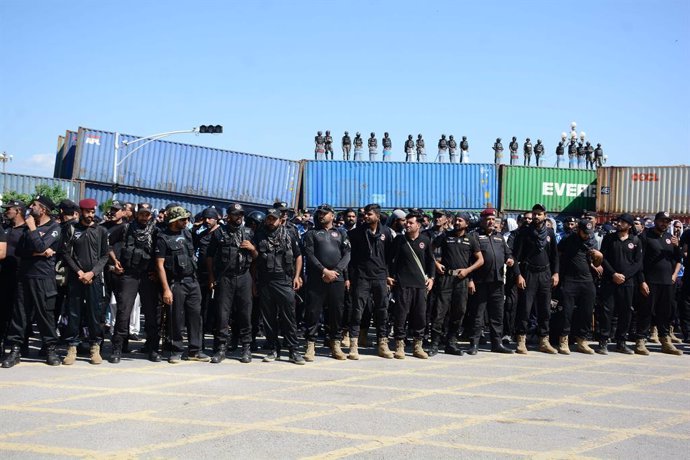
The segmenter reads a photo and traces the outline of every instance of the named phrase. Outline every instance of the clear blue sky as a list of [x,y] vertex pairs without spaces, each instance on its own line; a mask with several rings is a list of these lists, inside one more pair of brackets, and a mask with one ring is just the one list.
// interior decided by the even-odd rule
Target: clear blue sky
[[561,133],[575,120],[594,142],[601,142],[612,165],[690,164],[690,2],[686,0],[636,1],[587,0],[572,2],[548,0],[516,1],[140,1],[60,1],[0,0],[0,150],[15,156],[7,171],[51,176],[57,136],[80,126],[140,135],[187,128],[208,122],[225,125],[223,136],[176,135],[173,140],[292,159],[312,158],[315,131],[330,129],[338,140],[344,130],[392,134],[396,158],[401,159],[405,135],[421,133],[434,145],[440,134],[468,135],[472,162],[492,162],[492,143],[500,135],[506,148],[509,137],[543,139],[551,156]]

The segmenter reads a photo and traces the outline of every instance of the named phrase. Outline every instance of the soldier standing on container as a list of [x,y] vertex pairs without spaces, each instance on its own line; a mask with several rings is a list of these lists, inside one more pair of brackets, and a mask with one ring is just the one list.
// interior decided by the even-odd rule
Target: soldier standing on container
[[69,345],[63,364],[70,365],[75,363],[79,343],[82,318],[86,322],[90,347],[90,363],[99,365],[102,361],[100,353],[100,344],[103,338],[103,327],[102,323],[103,309],[106,303],[104,298],[103,271],[109,256],[108,230],[104,227],[95,224],[94,219],[97,202],[93,199],[84,199],[79,202],[80,212],[80,220],[74,227],[74,233],[63,240],[64,247],[63,258],[69,269],[68,277],[69,293],[67,307],[68,321],[66,329],[66,339]]
[[575,141],[573,140],[572,139],[568,145],[569,170],[570,169],[574,169],[576,166],[577,149],[577,145]]
[[240,204],[236,203],[229,206],[227,210],[227,224],[219,226],[212,235],[203,262],[207,266],[209,290],[214,294],[216,310],[214,329],[214,353],[211,363],[221,363],[226,357],[229,335],[229,324],[232,323],[232,333],[242,345],[242,355],[240,359],[241,363],[250,363],[252,359],[251,353],[252,331],[252,281],[249,269],[252,262],[252,246],[253,231],[242,224],[244,209]]
[[483,260],[483,264],[470,276],[475,285],[475,293],[470,298],[470,304],[472,308],[473,326],[470,332],[470,347],[466,353],[476,355],[482,330],[484,326],[485,315],[488,311],[490,338],[491,336],[491,352],[510,354],[514,352],[502,345],[503,330],[504,302],[504,266],[512,267],[514,263],[511,255],[511,251],[502,235],[495,230],[496,211],[492,209],[485,209],[481,214],[480,228],[476,233]]
[[667,212],[660,212],[655,215],[654,227],[646,229],[640,236],[643,255],[643,268],[640,274],[640,291],[645,298],[637,311],[637,328],[635,353],[645,355],[650,354],[645,345],[645,339],[648,335],[653,316],[657,328],[662,352],[675,355],[682,355],[682,351],[678,350],[673,344],[669,335],[669,329],[671,318],[671,306],[674,287],[681,265],[681,251],[679,245],[679,239],[667,231],[671,220]]
[[519,160],[519,156],[518,151],[519,145],[515,136],[513,136],[511,142],[509,143],[510,159],[510,164],[511,166],[516,164]]
[[531,156],[533,151],[533,147],[530,138],[526,138],[526,140],[524,144],[523,143],[524,166],[529,166],[531,162]]
[[405,226],[405,233],[395,237],[392,247],[392,257],[389,272],[394,281],[395,310],[394,329],[396,344],[395,359],[405,359],[406,322],[409,316],[409,326],[414,336],[414,343],[413,356],[422,359],[427,359],[428,355],[423,348],[423,339],[426,326],[426,295],[432,289],[434,281],[435,264],[430,238],[420,233],[420,226],[421,216],[417,213],[410,213],[406,215]]
[[631,321],[635,281],[641,269],[643,256],[641,243],[638,237],[631,232],[635,219],[629,214],[625,213],[620,215],[618,219],[617,232],[605,235],[601,246],[604,270],[601,292],[601,307],[598,312],[598,318],[600,339],[598,353],[607,354],[607,343],[610,336],[611,324],[614,313],[617,319],[615,340],[616,344],[615,351],[625,354],[633,354],[632,350],[626,345],[626,339]]
[[341,348],[346,273],[350,259],[350,244],[346,233],[338,231],[333,227],[334,212],[331,206],[327,204],[322,204],[316,210],[315,217],[318,223],[315,229],[309,230],[304,237],[304,248],[307,266],[307,306],[305,314],[307,348],[304,357],[307,362],[315,360],[315,344],[318,333],[319,323],[319,318],[327,305],[324,319],[328,324],[328,331],[332,357],[339,360],[347,359]]
[[392,141],[390,137],[388,132],[384,132],[384,138],[382,139],[383,151],[383,161],[391,161],[392,149]]
[[375,318],[378,342],[378,356],[385,358],[393,358],[393,354],[388,347],[387,328],[388,318],[388,287],[392,281],[388,272],[388,267],[392,254],[392,244],[393,236],[391,230],[381,222],[381,210],[378,204],[369,204],[364,209],[364,225],[360,226],[349,232],[349,236],[351,244],[351,260],[349,269],[352,286],[353,306],[350,322],[350,337],[351,343],[348,358],[355,360],[359,359],[358,348],[358,340],[362,315],[370,299],[373,299],[372,310]]
[[587,141],[585,146],[586,164],[587,169],[595,169],[594,160],[594,148],[589,141]]
[[445,134],[442,134],[441,137],[438,142],[438,149],[437,162],[441,163],[445,163],[446,161],[446,154],[448,149],[448,145]]
[[435,312],[432,321],[432,345],[429,353],[431,357],[437,354],[446,318],[448,318],[448,327],[445,333],[446,342],[445,353],[461,356],[465,353],[456,345],[457,335],[460,330],[467,308],[468,294],[474,294],[475,290],[474,282],[470,278],[470,274],[483,265],[483,258],[478,241],[474,233],[468,233],[470,217],[468,213],[462,212],[456,215],[454,221],[454,228],[439,235],[433,242],[434,248],[439,248],[441,253],[440,260],[436,260],[437,278],[437,286],[436,290],[437,300]]
[[281,222],[281,211],[272,208],[268,210],[263,226],[254,235],[252,256],[256,261],[256,284],[259,296],[259,304],[264,324],[269,352],[264,358],[263,362],[271,362],[279,358],[281,346],[278,337],[280,332],[289,351],[289,361],[302,366],[305,362],[298,348],[295,302],[295,293],[302,285],[302,256],[297,238]]
[[356,136],[354,142],[354,161],[362,161],[363,149],[363,140],[360,133],[358,132],[357,131]]
[[369,161],[376,161],[377,149],[378,143],[374,132],[371,132],[368,141],[369,157]]
[[534,147],[536,166],[541,166],[541,158],[544,152],[544,147],[541,140],[539,139],[538,138],[537,143]]
[[451,163],[456,163],[457,161],[457,143],[454,139],[454,138],[453,134],[449,136],[448,144],[450,160]]
[[602,259],[601,253],[594,248],[594,242],[591,237],[594,231],[593,223],[585,219],[578,221],[577,230],[571,233],[558,244],[559,254],[561,265],[560,277],[561,293],[561,302],[563,309],[563,325],[560,335],[558,353],[570,355],[569,342],[569,336],[571,332],[571,323],[577,346],[576,350],[581,353],[588,354],[595,354],[587,342],[591,333],[592,317],[596,294],[596,289],[590,265],[599,266]]
[[405,162],[411,162],[413,161],[414,147],[415,147],[413,137],[410,133],[405,143],[405,148],[404,148],[406,156]]
[[322,132],[318,131],[315,137],[315,160],[323,160],[325,149],[325,139]]
[[325,150],[325,159],[328,160],[329,158],[329,151],[330,153],[330,159],[333,160],[333,156],[334,154],[332,145],[333,143],[333,138],[331,135],[329,130],[327,130],[325,136],[324,140]]
[[502,158],[502,153],[504,149],[501,142],[501,138],[497,138],[492,148],[494,151],[494,161],[496,165],[497,165],[501,164]]
[[349,161],[350,159],[350,154],[352,143],[351,139],[349,135],[348,131],[344,131],[344,135],[342,138],[342,146],[343,160],[345,161]]
[[181,362],[183,349],[183,330],[186,324],[188,339],[188,360],[206,362],[211,360],[202,350],[202,344],[203,336],[201,314],[201,291],[196,275],[192,237],[186,226],[190,215],[184,208],[177,206],[166,211],[166,221],[168,228],[158,234],[155,248],[156,266],[163,293],[162,298],[164,304],[170,306],[167,324],[170,339],[171,353],[168,362],[173,364]]
[[540,338],[539,351],[551,354],[558,353],[549,343],[549,323],[552,289],[558,285],[559,279],[559,261],[555,233],[546,227],[546,211],[543,205],[535,204],[532,209],[532,220],[530,224],[520,228],[515,240],[513,253],[519,294],[516,330],[518,341],[517,354],[527,354],[526,337],[529,316],[533,306],[536,306],[538,326],[538,334]]
[[[25,220],[26,225],[14,254],[20,257],[16,297],[12,305],[12,316],[7,335],[7,340],[11,345],[11,352],[2,363],[2,368],[10,368],[19,363],[21,358],[21,348],[25,341],[27,332],[35,319],[39,328],[43,344],[47,351],[46,363],[53,366],[61,364],[55,348],[58,340],[54,314],[57,291],[55,273],[56,254],[60,241],[60,225],[49,216],[55,205],[48,196],[37,196],[30,205],[30,213]],[[4,245],[6,256],[6,240]]]
[[603,150],[600,143],[598,143],[596,148],[594,150],[594,160],[596,164],[596,167],[603,167]]
[[426,159],[425,146],[425,142],[421,134],[418,134],[418,136],[416,142],[417,161],[420,162],[424,162]]
[[562,141],[559,141],[558,145],[556,148],[556,167],[559,168],[565,152],[565,149]]
[[469,161],[469,144],[466,136],[463,136],[460,144],[461,152],[460,159],[460,163],[468,163]]
[[585,148],[582,142],[578,142],[577,147],[577,167],[578,169],[582,169],[584,165],[585,161]]

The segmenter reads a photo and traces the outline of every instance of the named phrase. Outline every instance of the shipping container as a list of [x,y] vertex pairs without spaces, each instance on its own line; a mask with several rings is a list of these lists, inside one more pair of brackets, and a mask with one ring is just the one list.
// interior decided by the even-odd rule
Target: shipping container
[[304,161],[303,184],[304,193],[303,206],[313,208],[322,203],[327,203],[337,208],[360,207],[370,203],[377,203],[385,208],[405,208],[416,207],[428,210],[439,208],[454,210],[462,209],[469,210],[497,206],[498,191],[497,172],[496,166],[491,164],[412,163],[392,162],[315,161]]
[[53,177],[56,178],[61,178],[61,167],[64,154],[65,144],[65,136],[58,136],[54,168]]
[[68,180],[45,177],[34,176],[6,173],[0,173],[0,195],[9,192],[17,192],[15,193],[35,195],[36,186],[44,184],[52,187],[58,185],[66,192],[68,198],[75,201],[80,200],[83,189],[83,181],[78,181]]
[[590,170],[535,167],[513,166],[501,165],[501,197],[500,206],[502,211],[522,211],[531,210],[532,206],[537,203],[543,204],[549,213],[579,213],[583,210],[595,210],[597,171]]
[[597,212],[619,214],[625,212],[641,215],[665,211],[677,216],[690,215],[690,167],[686,166],[637,166],[633,167],[606,167],[598,169],[597,188]]
[[[292,207],[296,207],[299,190],[300,166],[299,162],[244,153],[166,141],[158,140],[148,143],[143,142],[119,148],[119,158],[123,159],[137,147],[144,146],[135,152],[118,167],[118,183],[130,187],[183,195],[188,197],[207,196],[222,200],[269,205],[277,201],[287,202]],[[139,138],[134,136],[84,128],[79,128],[77,145],[72,178],[107,184],[112,184],[115,142],[118,135],[120,144],[124,141],[131,142]]]

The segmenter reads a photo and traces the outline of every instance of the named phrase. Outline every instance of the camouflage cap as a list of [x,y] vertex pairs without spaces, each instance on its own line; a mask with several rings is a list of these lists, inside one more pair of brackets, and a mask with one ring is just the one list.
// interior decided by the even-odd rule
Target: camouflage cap
[[190,217],[190,213],[186,211],[183,207],[179,206],[175,206],[167,210],[165,218],[167,223],[171,223],[182,219],[186,219]]

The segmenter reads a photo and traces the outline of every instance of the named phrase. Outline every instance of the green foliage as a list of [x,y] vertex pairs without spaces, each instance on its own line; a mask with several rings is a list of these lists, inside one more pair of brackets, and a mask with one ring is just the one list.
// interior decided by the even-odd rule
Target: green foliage
[[48,196],[56,205],[61,201],[67,198],[67,192],[58,185],[39,184],[35,188],[35,193],[31,195],[27,194],[18,193],[15,191],[9,191],[1,195],[3,203],[14,200],[19,200],[24,202],[28,206],[37,195]]
[[10,201],[17,200],[24,202],[28,205],[32,199],[31,195],[18,193],[14,191],[9,191],[2,194],[2,203],[6,203]]
[[99,204],[98,209],[100,210],[101,214],[104,214],[109,211],[113,201],[112,199],[108,199]]

